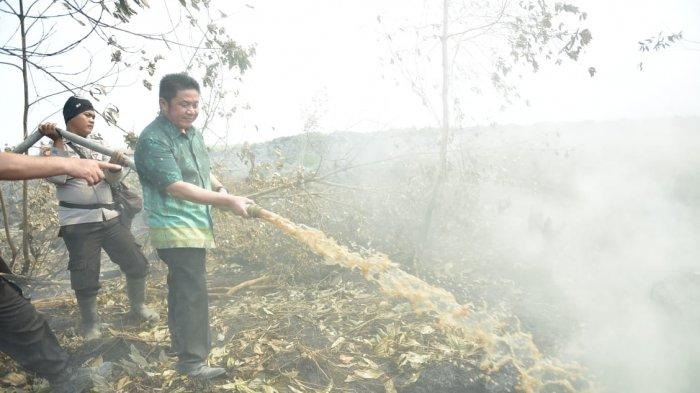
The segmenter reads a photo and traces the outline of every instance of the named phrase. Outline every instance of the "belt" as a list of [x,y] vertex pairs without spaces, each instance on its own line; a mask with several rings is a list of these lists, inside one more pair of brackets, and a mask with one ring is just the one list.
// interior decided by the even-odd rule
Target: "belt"
[[116,204],[113,203],[109,204],[102,204],[98,203],[94,204],[77,204],[63,201],[59,201],[59,206],[76,209],[82,209],[91,210],[104,208],[105,209],[113,210],[117,210]]

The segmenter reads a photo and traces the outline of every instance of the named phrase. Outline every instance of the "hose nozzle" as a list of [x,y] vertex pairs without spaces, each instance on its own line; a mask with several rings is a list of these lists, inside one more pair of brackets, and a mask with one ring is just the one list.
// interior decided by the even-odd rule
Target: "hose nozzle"
[[248,206],[246,210],[249,217],[254,218],[259,218],[260,214],[263,209],[260,206],[253,204],[249,206]]

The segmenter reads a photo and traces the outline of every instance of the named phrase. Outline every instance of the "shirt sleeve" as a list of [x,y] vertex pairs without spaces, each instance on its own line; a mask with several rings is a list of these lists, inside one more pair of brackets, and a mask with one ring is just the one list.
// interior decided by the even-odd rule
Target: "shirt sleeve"
[[137,172],[141,180],[149,183],[162,191],[171,184],[182,180],[181,172],[173,153],[172,149],[165,143],[154,138],[139,139],[134,156]]

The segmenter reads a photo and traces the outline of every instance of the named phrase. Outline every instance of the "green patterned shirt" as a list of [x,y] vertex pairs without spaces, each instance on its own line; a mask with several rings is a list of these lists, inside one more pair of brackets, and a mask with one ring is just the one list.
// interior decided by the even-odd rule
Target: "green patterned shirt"
[[140,135],[134,156],[138,174],[143,190],[144,206],[150,231],[152,246],[157,249],[168,248],[214,248],[213,228],[209,206],[174,198],[165,191],[168,186],[178,181],[184,181],[208,190],[211,189],[209,156],[201,133],[191,126],[184,134],[166,118],[161,115],[148,125]]

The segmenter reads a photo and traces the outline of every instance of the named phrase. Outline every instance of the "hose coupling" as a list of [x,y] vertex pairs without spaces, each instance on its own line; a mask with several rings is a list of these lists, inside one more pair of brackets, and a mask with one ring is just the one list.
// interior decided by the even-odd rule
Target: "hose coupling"
[[259,218],[260,214],[263,209],[259,206],[255,204],[253,204],[248,206],[246,210],[249,217],[254,218]]

